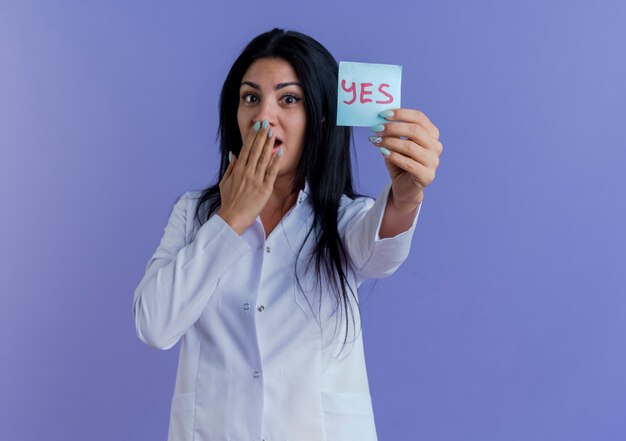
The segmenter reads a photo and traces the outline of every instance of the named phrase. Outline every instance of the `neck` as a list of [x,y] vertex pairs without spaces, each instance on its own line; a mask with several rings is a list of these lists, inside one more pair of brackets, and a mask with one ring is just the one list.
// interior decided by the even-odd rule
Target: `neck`
[[277,176],[273,187],[273,191],[263,210],[265,212],[269,214],[279,212],[282,216],[291,208],[297,199],[299,190],[305,186],[303,185],[297,186],[294,192],[294,184],[295,176]]

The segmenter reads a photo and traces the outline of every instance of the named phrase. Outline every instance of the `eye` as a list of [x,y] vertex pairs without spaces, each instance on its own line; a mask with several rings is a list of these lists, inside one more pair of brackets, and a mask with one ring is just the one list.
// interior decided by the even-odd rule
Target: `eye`
[[254,95],[249,93],[246,94],[243,94],[242,97],[241,97],[244,102],[249,104],[252,103],[256,102],[255,100],[259,99]]
[[301,98],[299,98],[294,95],[284,95],[283,98],[287,104],[295,104],[301,100]]

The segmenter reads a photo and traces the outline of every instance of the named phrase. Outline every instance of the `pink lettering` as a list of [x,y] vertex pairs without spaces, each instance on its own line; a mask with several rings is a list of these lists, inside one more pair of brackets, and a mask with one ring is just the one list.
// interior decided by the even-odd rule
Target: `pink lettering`
[[377,100],[376,103],[379,104],[389,104],[393,102],[393,96],[383,90],[382,91],[383,87],[390,87],[389,84],[383,83],[382,82],[378,88],[379,92],[388,97],[388,100],[384,101],[381,101]]
[[364,98],[364,95],[370,95],[373,93],[370,91],[366,90],[365,91],[366,87],[370,87],[374,84],[370,83],[361,83],[360,92],[360,101],[361,103],[372,102],[372,99],[366,98]]
[[343,101],[344,103],[349,105],[355,102],[356,100],[356,86],[354,82],[352,82],[350,87],[346,89],[346,83],[345,79],[342,79],[341,84],[341,86],[344,91],[349,93],[352,92],[352,100],[348,101]]

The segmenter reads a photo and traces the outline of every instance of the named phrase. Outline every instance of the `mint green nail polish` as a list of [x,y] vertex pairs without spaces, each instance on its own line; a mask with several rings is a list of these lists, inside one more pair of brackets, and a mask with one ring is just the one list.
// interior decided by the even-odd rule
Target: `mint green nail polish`
[[273,135],[273,130],[270,128],[268,131],[268,138],[271,138]]
[[253,127],[255,132],[259,132],[257,131],[259,130],[261,125],[259,121],[257,121],[255,122]]
[[384,118],[392,117],[394,114],[395,113],[391,110],[385,110],[387,111],[380,112],[379,115],[380,116]]
[[379,149],[381,153],[385,156],[389,156],[390,155],[390,151],[387,149],[383,147],[380,147]]
[[228,156],[229,162],[232,162],[232,153],[233,152],[229,151],[229,155]]
[[268,123],[267,119],[264,119],[262,125],[263,128],[267,128],[268,127]]
[[277,153],[278,158],[279,157],[282,156],[283,152],[283,148],[281,147],[280,147]]
[[372,131],[377,132],[383,132],[384,130],[384,125],[380,124],[375,124],[377,125],[373,125],[370,127]]

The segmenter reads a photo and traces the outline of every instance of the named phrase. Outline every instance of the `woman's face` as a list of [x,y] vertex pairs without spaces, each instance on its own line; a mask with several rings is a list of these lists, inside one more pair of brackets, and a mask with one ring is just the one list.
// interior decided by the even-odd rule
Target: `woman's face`
[[275,58],[261,58],[252,63],[242,78],[237,116],[242,141],[252,129],[255,122],[267,119],[275,137],[274,152],[280,147],[284,148],[280,161],[278,176],[294,176],[303,150],[306,122],[306,113],[304,105],[304,93],[298,77],[291,65],[283,59]]

